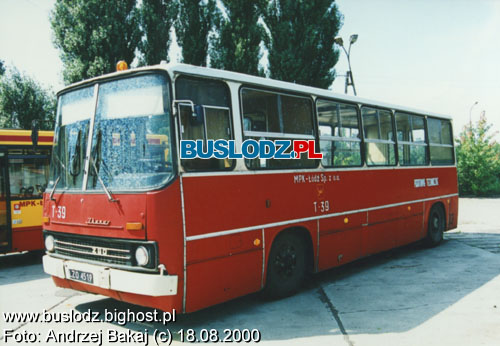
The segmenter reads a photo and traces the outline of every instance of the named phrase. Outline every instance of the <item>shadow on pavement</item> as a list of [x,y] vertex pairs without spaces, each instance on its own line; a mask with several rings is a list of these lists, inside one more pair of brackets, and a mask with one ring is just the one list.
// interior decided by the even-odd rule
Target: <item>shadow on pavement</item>
[[32,252],[8,254],[9,255],[0,255],[0,285],[11,284],[40,279],[50,277],[44,273],[42,265],[42,259],[44,252],[40,251],[32,251]]
[[500,254],[500,234],[497,228],[490,232],[484,231],[479,233],[473,232],[453,232],[445,234],[446,239],[457,240],[471,246],[485,250],[496,254]]
[[[450,307],[500,274],[500,256],[453,240],[445,240],[441,246],[429,250],[414,244],[360,260],[313,276],[299,293],[291,297],[275,301],[265,301],[257,293],[186,315],[177,315],[177,321],[165,326],[160,323],[127,323],[126,328],[135,331],[169,330],[178,340],[177,332],[182,329],[195,329],[199,334],[202,329],[217,329],[220,335],[224,336],[224,329],[259,329],[263,340],[289,340],[315,336],[398,333],[413,329]],[[153,310],[109,299],[105,299],[79,305],[75,308],[82,313],[89,309],[103,313],[105,309],[110,310],[144,312]]]

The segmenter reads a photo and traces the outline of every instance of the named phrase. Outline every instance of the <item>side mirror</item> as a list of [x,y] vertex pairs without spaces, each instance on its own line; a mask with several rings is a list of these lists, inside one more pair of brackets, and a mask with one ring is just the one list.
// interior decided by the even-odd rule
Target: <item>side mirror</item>
[[39,128],[38,124],[36,120],[33,120],[32,123],[31,132],[31,136],[33,147],[36,148],[38,144]]
[[191,123],[194,125],[199,125],[204,123],[204,119],[205,115],[204,109],[202,105],[195,105],[194,107],[194,111],[192,114]]

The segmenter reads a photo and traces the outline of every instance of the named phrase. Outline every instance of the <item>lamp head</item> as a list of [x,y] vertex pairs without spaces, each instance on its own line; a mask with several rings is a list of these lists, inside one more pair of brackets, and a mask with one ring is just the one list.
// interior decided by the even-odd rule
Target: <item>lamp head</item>
[[341,46],[343,46],[343,41],[342,37],[336,37],[334,40],[335,43]]

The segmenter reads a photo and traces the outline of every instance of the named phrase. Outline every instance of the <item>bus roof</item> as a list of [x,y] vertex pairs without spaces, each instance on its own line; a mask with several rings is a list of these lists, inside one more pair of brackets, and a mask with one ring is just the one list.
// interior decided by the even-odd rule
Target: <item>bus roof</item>
[[291,91],[297,93],[307,94],[322,97],[335,99],[339,101],[343,101],[384,108],[448,119],[453,119],[448,115],[446,115],[404,106],[396,105],[349,95],[336,93],[330,90],[313,87],[261,77],[254,76],[241,73],[191,65],[179,63],[162,64],[143,67],[117,72],[111,73],[73,84],[59,91],[59,94],[69,89],[106,78],[111,78],[120,76],[126,74],[131,74],[137,72],[158,69],[166,70],[172,76],[176,74],[184,74],[223,80],[264,87]]

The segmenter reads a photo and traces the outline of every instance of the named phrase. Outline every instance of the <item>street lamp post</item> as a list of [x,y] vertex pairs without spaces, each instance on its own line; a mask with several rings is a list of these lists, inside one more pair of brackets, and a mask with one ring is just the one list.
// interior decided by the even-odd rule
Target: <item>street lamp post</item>
[[346,74],[345,91],[346,95],[348,91],[348,87],[350,84],[353,88],[353,91],[355,96],[357,95],[354,81],[352,71],[350,60],[350,55],[351,45],[355,43],[358,38],[358,34],[354,34],[350,36],[350,37],[348,50],[347,51],[343,43],[343,39],[340,37],[335,38],[334,41],[337,44],[341,47],[345,53],[347,57],[348,64],[348,68],[349,68]]
[[470,108],[469,115],[470,125],[470,129],[472,129],[472,110],[474,107],[475,106],[478,104],[478,101],[475,101],[473,105]]

